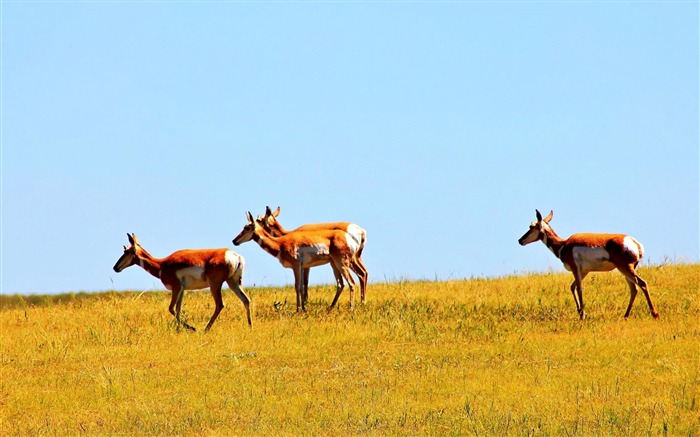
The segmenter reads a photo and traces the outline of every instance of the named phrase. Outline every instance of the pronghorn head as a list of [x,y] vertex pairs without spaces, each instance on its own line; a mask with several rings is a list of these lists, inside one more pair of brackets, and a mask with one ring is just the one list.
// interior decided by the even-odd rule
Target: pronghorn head
[[237,246],[245,242],[252,240],[256,232],[256,228],[260,228],[260,224],[255,220],[250,212],[247,212],[247,217],[248,221],[241,231],[233,240],[233,244]]
[[519,244],[523,246],[542,239],[544,238],[546,230],[551,229],[548,224],[551,220],[553,216],[553,211],[550,211],[549,215],[543,219],[541,213],[536,209],[536,216],[537,220],[531,223],[527,232],[518,240]]
[[142,249],[139,243],[135,234],[127,234],[130,245],[130,247],[124,246],[124,252],[122,256],[117,261],[113,268],[115,272],[120,272],[126,268],[137,263],[139,259],[139,255]]
[[274,212],[267,205],[265,215],[259,216],[257,220],[264,230],[273,236],[279,237],[284,234],[282,227],[276,219],[280,212],[280,206]]

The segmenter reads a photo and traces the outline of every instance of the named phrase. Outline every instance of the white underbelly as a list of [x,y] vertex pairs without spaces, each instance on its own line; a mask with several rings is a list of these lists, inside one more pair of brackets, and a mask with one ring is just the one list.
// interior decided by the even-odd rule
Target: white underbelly
[[208,288],[209,284],[206,279],[204,267],[198,266],[194,266],[177,270],[176,276],[182,285],[184,289],[194,290]]
[[607,250],[601,247],[577,247],[573,249],[573,258],[581,272],[608,271],[615,269],[615,265],[610,260],[610,256]]
[[305,246],[298,248],[297,253],[297,260],[301,263],[302,267],[307,268],[316,266],[328,263],[330,260],[330,251],[327,245],[320,244],[315,245]]

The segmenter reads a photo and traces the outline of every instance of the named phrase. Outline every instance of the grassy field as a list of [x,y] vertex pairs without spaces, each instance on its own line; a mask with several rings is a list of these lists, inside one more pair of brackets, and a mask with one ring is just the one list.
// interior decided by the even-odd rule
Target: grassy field
[[[57,297],[2,297],[0,315],[0,352],[2,385],[0,393],[0,433],[4,435],[386,435],[700,435],[700,312],[698,302],[700,265],[675,264],[640,268],[662,319],[654,321],[640,292],[629,320],[622,319],[628,300],[628,288],[619,273],[591,274],[583,285],[588,319],[580,322],[568,287],[573,277],[567,274],[546,274],[439,282],[370,283],[367,304],[350,313],[347,292],[341,297],[340,308],[327,312],[334,291],[331,286],[311,288],[309,312],[296,315],[292,288],[248,288],[254,303],[254,329],[247,328],[243,307],[230,290],[224,293],[226,307],[209,333],[178,331],[167,311],[169,292],[138,292],[68,295]],[[187,294],[183,307],[187,321],[202,330],[214,308],[208,291]]]

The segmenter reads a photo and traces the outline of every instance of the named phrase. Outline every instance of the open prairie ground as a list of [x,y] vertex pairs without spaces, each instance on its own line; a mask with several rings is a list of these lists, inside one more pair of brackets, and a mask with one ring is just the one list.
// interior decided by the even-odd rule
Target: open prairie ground
[[[0,350],[2,385],[0,393],[1,435],[426,435],[700,435],[700,314],[698,302],[700,264],[673,264],[640,268],[662,318],[654,320],[640,291],[629,320],[623,319],[630,291],[618,272],[591,274],[583,284],[588,319],[579,321],[569,287],[573,276],[559,273],[436,282],[370,283],[367,303],[349,311],[347,289],[335,311],[326,310],[335,290],[330,286],[312,287],[308,313],[296,315],[293,288],[247,288],[254,305],[254,328],[248,329],[241,303],[228,289],[224,295],[226,307],[209,333],[178,331],[168,310],[169,292],[131,292],[19,298],[4,295],[0,312]],[[183,307],[185,319],[202,330],[214,308],[208,291],[187,293]]]

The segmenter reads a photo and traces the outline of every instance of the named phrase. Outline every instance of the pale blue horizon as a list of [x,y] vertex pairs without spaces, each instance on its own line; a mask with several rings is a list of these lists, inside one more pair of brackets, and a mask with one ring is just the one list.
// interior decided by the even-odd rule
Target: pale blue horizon
[[[418,279],[453,279],[563,270],[560,263],[542,244],[520,247],[517,242],[539,210],[554,213],[552,227],[562,237],[579,232],[628,233],[646,246],[646,263],[699,262],[699,7],[695,1],[661,2],[178,2],[4,1],[2,11],[2,294],[164,289],[158,280],[136,266],[116,275],[112,269],[132,231],[151,254],[161,257],[183,248],[227,247],[246,257],[245,286],[292,285],[294,275],[252,242],[234,248],[231,241],[244,225],[246,211],[262,215],[266,206],[281,207],[280,221],[287,229],[311,222],[351,221],[368,230],[364,258],[371,282]],[[333,282],[330,267],[312,269],[312,284]]]

